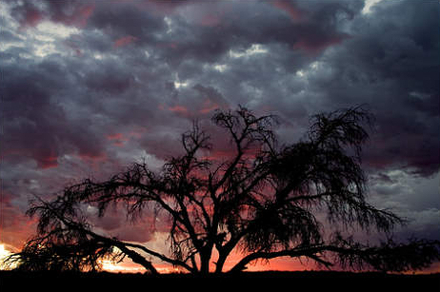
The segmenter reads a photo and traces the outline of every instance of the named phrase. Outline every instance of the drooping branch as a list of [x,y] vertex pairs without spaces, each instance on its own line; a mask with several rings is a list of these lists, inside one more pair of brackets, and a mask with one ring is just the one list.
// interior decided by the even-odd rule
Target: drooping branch
[[[29,210],[30,215],[31,214],[39,213],[40,217],[39,228],[40,232],[43,236],[40,239],[36,238],[38,245],[43,249],[47,248],[45,239],[49,238],[43,235],[50,230],[49,234],[55,236],[64,241],[67,240],[73,240],[73,244],[80,247],[85,245],[88,246],[94,242],[98,244],[97,247],[106,247],[110,253],[112,251],[111,247],[116,247],[124,254],[136,263],[141,265],[153,274],[157,274],[157,271],[154,267],[151,262],[146,260],[143,256],[134,251],[129,249],[126,244],[114,238],[105,237],[90,230],[90,226],[74,219],[61,212],[58,203],[53,206],[57,201],[50,203],[40,200],[40,205],[34,207]],[[70,258],[79,257],[84,256],[80,254],[72,254]],[[64,255],[65,260],[70,260],[68,255]],[[88,256],[95,252],[90,252]],[[74,214],[74,211],[68,213]]]
[[373,269],[383,271],[401,271],[414,270],[428,267],[436,260],[440,260],[439,249],[440,251],[440,241],[413,240],[406,244],[397,244],[391,240],[387,242],[382,243],[381,246],[371,247],[353,242],[351,239],[347,240],[340,240],[331,245],[325,245],[323,244],[311,246],[300,247],[272,252],[257,251],[246,256],[233,267],[229,272],[237,272],[246,269],[246,266],[253,261],[261,259],[268,260],[275,258],[287,256],[293,258],[307,257],[327,266],[332,264],[325,259],[325,253],[331,253],[341,267],[356,269],[361,269],[367,266]]
[[[134,248],[142,251],[158,259],[176,266],[181,266],[190,272],[194,272],[194,268],[186,264],[186,262],[173,259],[145,247],[145,246],[137,244],[124,242],[116,238],[110,238],[96,233],[90,230],[89,227],[78,222],[74,222],[72,218],[65,217],[61,214],[49,203],[40,200],[41,204],[31,209],[30,208],[30,213],[39,213],[41,219],[43,219],[40,223],[45,222],[46,226],[39,226],[40,231],[47,234],[36,238],[34,243],[36,243],[44,248],[45,239],[47,239],[51,236],[64,236],[65,232],[79,234],[90,237],[84,240],[87,246],[92,242],[100,243],[100,245],[108,248],[115,247],[119,249],[123,254],[127,256],[136,263],[141,265],[154,274],[157,274],[157,270],[154,267],[151,262],[146,260],[146,258],[137,252],[129,248]],[[48,232],[48,228],[53,228],[54,224],[62,223],[65,227],[62,229],[55,229]]]

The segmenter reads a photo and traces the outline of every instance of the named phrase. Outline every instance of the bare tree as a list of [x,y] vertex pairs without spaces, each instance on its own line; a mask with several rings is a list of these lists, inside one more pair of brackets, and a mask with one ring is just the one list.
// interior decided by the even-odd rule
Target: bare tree
[[[278,145],[274,128],[277,124],[276,117],[269,115],[258,117],[242,106],[235,111],[217,111],[212,119],[214,124],[224,129],[230,140],[232,155],[219,162],[205,157],[213,150],[209,135],[195,122],[192,129],[182,135],[181,142],[185,154],[167,160],[160,172],[152,172],[145,163],[134,163],[131,167],[103,182],[98,182],[88,179],[68,187],[51,202],[39,200],[27,211],[30,216],[38,216],[37,235],[27,243],[21,252],[12,256],[11,260],[18,260],[22,269],[88,270],[99,268],[99,258],[110,257],[116,261],[128,257],[152,273],[158,273],[150,259],[155,258],[194,273],[208,273],[210,265],[215,264],[215,272],[223,273],[226,260],[235,249],[244,255],[230,271],[243,271],[251,261],[270,260],[278,257],[307,258],[327,267],[336,264],[351,268],[365,268],[389,271],[400,271],[426,267],[439,257],[439,242],[423,240],[411,240],[407,245],[389,240],[377,246],[369,246],[344,235],[350,228],[384,233],[388,238],[395,224],[402,224],[403,220],[389,211],[377,209],[366,201],[366,179],[360,165],[361,145],[369,138],[365,128],[371,121],[371,115],[361,107],[353,108],[315,115],[311,121],[311,128],[302,140],[290,145]],[[154,210],[155,215],[168,217],[170,252],[164,253],[152,250],[143,245],[124,241],[98,233],[83,213],[84,206],[95,206],[99,211],[97,216],[104,217],[110,205],[124,206],[129,219],[141,219],[146,210]],[[322,227],[329,223],[334,226],[332,235]],[[218,257],[213,259],[213,249],[217,250]]]

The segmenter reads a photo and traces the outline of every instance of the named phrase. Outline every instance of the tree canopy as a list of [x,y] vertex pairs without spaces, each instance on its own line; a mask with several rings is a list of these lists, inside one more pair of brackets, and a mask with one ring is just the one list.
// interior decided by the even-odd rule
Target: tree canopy
[[[368,136],[367,128],[372,121],[372,115],[361,106],[312,116],[309,130],[299,142],[279,146],[276,133],[277,117],[272,115],[257,116],[251,111],[241,106],[236,110],[217,110],[211,121],[224,131],[230,142],[230,155],[223,159],[212,160],[208,157],[215,149],[209,134],[203,130],[198,122],[194,122],[192,129],[181,136],[183,154],[167,159],[160,171],[152,171],[146,163],[134,163],[128,168],[105,181],[85,179],[79,183],[68,186],[51,201],[37,199],[28,211],[28,215],[38,217],[37,234],[27,242],[22,251],[13,255],[10,260],[19,262],[18,268],[28,270],[98,270],[102,258],[109,258],[117,262],[126,256],[152,273],[158,273],[151,259],[154,258],[194,273],[209,273],[211,265],[217,273],[225,272],[225,263],[234,250],[244,255],[229,271],[242,271],[255,260],[270,260],[278,257],[307,258],[327,267],[336,265],[348,268],[363,268],[386,271],[401,271],[424,268],[439,258],[439,242],[420,239],[413,239],[406,243],[399,243],[389,239],[394,226],[405,223],[402,219],[388,210],[380,210],[366,201],[366,178],[361,166],[361,149]],[[96,216],[105,217],[111,205],[126,213],[129,220],[143,220],[146,212],[167,218],[169,251],[165,253],[151,249],[147,245],[126,241],[98,232],[83,211],[85,206],[92,206],[98,209]],[[355,240],[348,231],[353,230],[384,233],[386,240],[373,246]]]

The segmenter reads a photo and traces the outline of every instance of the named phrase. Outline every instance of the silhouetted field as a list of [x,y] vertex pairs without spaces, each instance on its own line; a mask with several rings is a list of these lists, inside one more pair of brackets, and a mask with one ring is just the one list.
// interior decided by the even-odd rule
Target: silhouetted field
[[178,289],[184,291],[216,291],[220,289],[227,289],[231,292],[239,290],[250,291],[263,289],[267,290],[294,291],[364,291],[364,289],[373,289],[377,291],[440,291],[440,274],[418,275],[394,275],[378,273],[321,272],[248,272],[237,274],[211,275],[202,276],[183,274],[168,274],[156,276],[137,274],[91,273],[67,273],[0,271],[0,291],[21,291],[19,289],[32,289],[32,291],[70,291],[70,289],[81,289],[87,291],[105,291],[105,289],[118,290],[123,292],[134,291],[170,291],[167,289]]

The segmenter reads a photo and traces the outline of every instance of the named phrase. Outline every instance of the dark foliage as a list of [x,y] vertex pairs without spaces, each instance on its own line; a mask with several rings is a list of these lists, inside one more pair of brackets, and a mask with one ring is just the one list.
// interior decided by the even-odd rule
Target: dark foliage
[[[243,271],[250,262],[286,256],[294,258],[305,257],[329,268],[335,263],[347,268],[362,268],[386,271],[403,271],[424,268],[439,258],[439,242],[413,240],[406,244],[387,241],[378,246],[368,246],[342,236],[343,232],[336,232],[332,235],[325,234],[317,214],[326,214],[328,222],[342,231],[352,228],[368,231],[377,231],[389,236],[395,224],[402,224],[403,220],[389,211],[377,209],[366,201],[366,181],[361,166],[361,146],[369,138],[365,126],[371,125],[371,115],[361,107],[320,114],[313,117],[310,130],[302,141],[289,145],[278,145],[274,130],[277,120],[274,116],[256,116],[244,107],[234,111],[219,111],[211,118],[214,124],[224,129],[230,140],[232,155],[220,161],[208,159],[204,155],[214,150],[209,135],[201,129],[198,123],[194,123],[192,130],[182,135],[183,155],[170,158],[159,173],[151,171],[145,163],[136,163],[126,170],[103,182],[87,179],[80,183],[65,188],[63,192],[50,202],[39,200],[29,209],[28,214],[39,218],[37,235],[27,243],[22,252],[13,255],[9,260],[18,261],[21,270],[99,270],[99,260],[108,257],[117,261],[127,256],[153,274],[158,273],[149,259],[153,257],[195,273],[208,273],[214,248],[218,254],[215,264],[217,273],[223,272],[225,262],[234,249],[240,249],[244,256],[230,271]],[[155,215],[169,218],[170,254],[163,254],[141,245],[98,234],[82,211],[87,205],[99,209],[98,216],[105,216],[110,206],[124,206],[128,219],[140,219],[146,210],[153,210]]]

